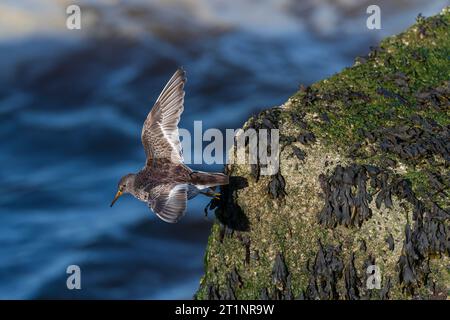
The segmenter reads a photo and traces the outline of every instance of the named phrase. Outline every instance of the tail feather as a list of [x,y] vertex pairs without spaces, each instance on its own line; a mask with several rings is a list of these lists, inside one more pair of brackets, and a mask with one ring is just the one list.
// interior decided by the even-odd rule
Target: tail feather
[[212,187],[216,186],[225,185],[229,183],[229,177],[226,175],[222,173],[209,173],[197,171],[196,171],[191,174],[191,182],[192,184],[206,187]]

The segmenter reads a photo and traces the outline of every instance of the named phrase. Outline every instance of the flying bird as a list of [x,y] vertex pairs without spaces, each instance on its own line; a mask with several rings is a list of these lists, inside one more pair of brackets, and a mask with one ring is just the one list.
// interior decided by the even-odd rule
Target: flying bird
[[208,196],[217,198],[221,195],[214,192],[212,188],[228,184],[229,180],[227,175],[220,173],[209,173],[198,171],[194,171],[188,167],[184,163],[181,145],[179,138],[178,125],[182,113],[184,109],[184,86],[186,82],[186,75],[184,69],[178,69],[170,79],[162,91],[144,122],[141,137],[146,156],[146,163],[142,170],[136,173],[127,174],[121,178],[118,184],[118,190],[111,204],[111,208],[119,197],[126,193],[130,194],[141,201],[146,202],[156,215],[164,221],[170,223],[176,223],[186,213],[187,201],[201,193]]

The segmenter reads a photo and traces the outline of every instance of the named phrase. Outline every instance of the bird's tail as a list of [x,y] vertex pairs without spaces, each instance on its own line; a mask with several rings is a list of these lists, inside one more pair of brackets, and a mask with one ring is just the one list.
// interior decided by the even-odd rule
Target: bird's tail
[[191,173],[191,183],[198,186],[203,186],[204,188],[217,186],[221,185],[225,185],[229,183],[229,177],[226,175],[222,173],[208,173],[199,171],[195,171]]

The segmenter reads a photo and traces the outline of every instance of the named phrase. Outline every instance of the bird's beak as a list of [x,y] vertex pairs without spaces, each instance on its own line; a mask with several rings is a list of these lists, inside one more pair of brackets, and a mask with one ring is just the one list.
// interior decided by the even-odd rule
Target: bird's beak
[[123,193],[120,189],[116,194],[110,206],[111,207],[113,206],[116,201],[117,201],[120,196],[122,196]]

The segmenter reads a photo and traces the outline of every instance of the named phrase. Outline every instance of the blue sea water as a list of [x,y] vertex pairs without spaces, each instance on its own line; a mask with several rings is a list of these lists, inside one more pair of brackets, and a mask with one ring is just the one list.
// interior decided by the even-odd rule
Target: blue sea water
[[[96,7],[95,2],[84,0],[86,11],[97,14],[96,23],[75,37],[69,36],[68,31],[53,32],[54,26],[43,28],[37,23],[33,30],[22,30],[31,21],[3,21],[0,43],[0,299],[78,298],[117,299],[170,299],[191,298],[198,286],[203,269],[203,258],[209,231],[215,216],[204,217],[203,209],[210,200],[199,197],[191,201],[186,216],[176,225],[167,224],[156,218],[146,205],[130,197],[122,197],[113,208],[109,207],[120,177],[143,167],[144,155],[140,140],[141,126],[161,88],[178,66],[184,66],[188,75],[184,113],[179,127],[191,129],[195,120],[203,120],[203,128],[238,128],[251,115],[263,109],[281,104],[302,84],[309,84],[352,65],[354,56],[366,54],[370,45],[376,45],[381,37],[398,32],[413,22],[417,13],[437,13],[440,3],[415,1],[413,7],[406,8],[403,1],[386,12],[386,27],[378,32],[365,29],[365,7],[355,2],[353,7],[335,11],[340,17],[330,25],[330,13],[325,2],[302,2],[305,6],[291,12],[285,8],[276,12],[270,10],[277,1],[265,1],[260,4],[269,28],[259,18],[249,22],[238,8],[227,11],[209,8],[212,18],[199,22],[198,6],[166,6],[154,0],[148,10],[144,1],[136,8],[136,2],[123,1],[118,5]],[[58,10],[30,13],[30,7],[9,2],[0,5],[4,13],[14,9],[42,22],[47,15],[59,15]],[[81,267],[82,290],[68,290],[66,269],[71,263]],[[207,171],[222,170],[222,165],[198,165],[194,168]],[[228,18],[220,25],[212,23],[222,17]],[[243,1],[243,10],[249,10],[249,1]],[[322,24],[328,26],[324,31],[316,28]],[[37,7],[39,2],[25,1]],[[57,6],[49,0],[44,3]]]

